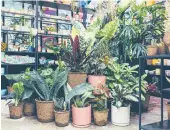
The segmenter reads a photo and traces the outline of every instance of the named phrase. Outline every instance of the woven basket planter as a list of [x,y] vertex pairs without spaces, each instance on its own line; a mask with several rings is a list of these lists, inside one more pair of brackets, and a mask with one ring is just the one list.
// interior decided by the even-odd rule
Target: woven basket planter
[[86,82],[87,76],[87,74],[85,73],[71,72],[69,72],[68,77],[68,83],[70,86],[70,87],[74,88],[76,86],[85,82]]
[[52,101],[40,101],[36,99],[35,98],[36,103],[36,107],[37,115],[38,120],[43,123],[46,123],[54,121],[54,102]]
[[108,125],[107,124],[108,118],[108,114],[109,110],[107,109],[108,110],[98,111],[94,110],[93,112],[94,116],[94,121],[95,125],[102,126]]
[[31,116],[35,115],[36,111],[36,107],[35,103],[33,103],[25,102],[24,105],[24,115],[27,116]]
[[10,105],[9,103],[9,108],[10,118],[13,119],[17,119],[22,118],[23,114],[23,104],[21,103],[22,104],[18,104],[18,106],[15,106],[15,105],[11,103]]
[[69,120],[70,112],[68,111],[54,111],[55,117],[55,122],[57,126],[61,127],[68,126],[69,122]]

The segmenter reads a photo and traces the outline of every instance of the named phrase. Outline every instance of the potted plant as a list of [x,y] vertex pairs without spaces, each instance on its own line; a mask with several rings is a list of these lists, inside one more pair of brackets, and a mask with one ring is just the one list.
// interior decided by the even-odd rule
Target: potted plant
[[54,104],[55,108],[54,112],[55,116],[55,122],[57,126],[62,127],[67,126],[69,123],[69,119],[70,113],[67,109],[67,104],[64,100],[64,98],[57,98],[55,99],[54,100]]
[[66,102],[70,102],[71,99],[73,99],[72,110],[72,125],[76,127],[89,127],[91,123],[91,104],[88,102],[90,101],[89,98],[94,98],[94,97],[92,93],[93,88],[90,84],[86,83],[81,83],[83,84],[78,85],[70,90],[67,89],[66,100]]
[[[111,120],[114,125],[123,126],[129,125],[130,123],[130,101],[138,102],[138,98],[139,84],[135,76],[135,75],[137,72],[138,71],[134,71],[139,67],[137,66],[130,67],[129,64],[125,63],[120,64],[118,63],[117,62],[117,58],[112,59],[114,60],[110,60],[107,67],[108,67],[107,74],[108,85],[111,91],[111,94],[113,99],[111,107]],[[143,95],[143,93],[141,96],[143,101],[145,99]]]
[[108,118],[108,114],[109,110],[106,106],[108,105],[106,105],[107,103],[107,98],[109,98],[109,95],[105,88],[104,86],[103,89],[99,89],[98,87],[96,93],[98,90],[98,96],[97,94],[93,100],[92,108],[93,107],[94,122],[96,125],[101,126],[107,125]]
[[[41,73],[36,71],[33,71],[30,75],[30,81],[32,84],[33,89],[34,89],[38,96],[37,100],[36,98],[35,101],[36,103],[37,117],[40,122],[44,122],[44,123],[53,121],[54,119],[54,106],[53,97],[54,99],[57,95],[59,90],[62,86],[66,84],[67,78],[67,70],[62,70],[56,69],[54,72],[52,69],[48,68],[46,69],[41,71]],[[43,77],[45,76],[46,78]]]
[[10,118],[13,119],[17,119],[22,118],[23,114],[23,105],[21,101],[22,95],[24,90],[23,83],[21,82],[16,82],[18,83],[14,83],[12,86],[12,87],[14,91],[14,93],[9,94],[7,98],[11,98],[10,97],[14,98],[14,103],[11,103],[12,100],[11,100],[6,104],[9,104],[9,108]]
[[14,81],[18,82],[22,82],[24,86],[24,91],[22,95],[22,101],[24,101],[23,110],[25,116],[31,116],[35,114],[36,113],[35,108],[35,100],[36,94],[35,94],[33,89],[32,88],[32,83],[28,80],[30,80],[30,68],[27,68],[25,72],[20,74],[10,74],[6,75],[6,78],[10,81],[14,80]]
[[144,94],[145,100],[143,103],[143,107],[145,111],[147,111],[149,106],[150,96],[152,94],[154,94],[159,93],[156,85],[156,82],[153,83],[148,85],[147,85],[146,89],[146,93]]
[[90,70],[87,72],[90,72],[90,75],[88,75],[88,83],[92,84],[94,87],[99,88],[103,88],[101,87],[106,85],[106,77],[107,76],[103,75],[105,67],[106,68],[105,64],[101,61],[102,60],[94,56],[92,56],[92,59],[91,57],[88,63],[89,63],[88,69]]

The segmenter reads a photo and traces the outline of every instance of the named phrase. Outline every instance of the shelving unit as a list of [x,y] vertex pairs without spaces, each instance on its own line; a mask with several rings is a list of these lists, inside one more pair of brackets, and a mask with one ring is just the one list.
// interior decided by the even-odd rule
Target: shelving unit
[[[39,64],[39,58],[43,56],[52,57],[56,60],[57,60],[57,56],[52,53],[44,52],[39,52],[38,49],[38,44],[40,43],[42,49],[43,36],[44,37],[52,37],[56,38],[58,43],[58,41],[60,37],[62,43],[63,39],[70,39],[70,35],[56,34],[47,34],[37,33],[37,34],[34,38],[34,47],[35,47],[33,52],[19,51],[9,51],[8,48],[8,35],[11,34],[18,34],[18,33],[22,35],[30,35],[30,32],[26,31],[22,31],[5,29],[5,22],[6,18],[12,18],[12,17],[16,18],[20,18],[20,16],[24,16],[26,19],[31,20],[31,27],[32,27],[38,30],[41,29],[42,31],[43,27],[42,24],[51,24],[55,25],[57,29],[56,29],[58,32],[58,28],[60,24],[63,24],[72,27],[72,25],[71,20],[66,18],[60,17],[55,17],[59,15],[59,10],[63,10],[70,11],[71,16],[73,16],[73,12],[71,10],[71,5],[67,5],[59,3],[47,1],[15,1],[20,3],[22,7],[23,10],[26,3],[32,5],[32,9],[34,10],[34,14],[28,14],[24,13],[21,11],[17,11],[17,12],[9,10],[7,11],[2,11],[1,9],[1,16],[4,28],[2,28],[1,33],[3,41],[7,43],[7,50],[3,53],[10,55],[20,55],[24,56],[29,55],[27,56],[35,57],[35,63],[33,64],[2,64],[2,66],[5,70],[5,74],[12,74],[13,70],[18,72],[19,73],[28,67],[30,67],[35,70],[41,67],[46,66],[44,65]],[[39,12],[43,7],[47,7],[54,8],[56,11],[56,16],[52,15],[44,15]],[[95,10],[91,9],[83,8],[81,9],[85,12],[84,13],[93,14]],[[82,22],[86,27],[86,15],[88,14],[85,14]],[[3,0],[2,3],[2,7],[5,7],[5,2],[7,2]],[[49,65],[53,67],[57,67],[58,66],[54,64],[55,65]],[[16,66],[20,66],[17,68],[16,70]],[[1,77],[3,76],[4,77],[2,74]]]
[[[165,70],[169,69],[170,71],[170,66],[164,66],[164,59],[170,59],[170,55],[158,55],[156,56],[143,56],[139,57],[139,130],[157,130],[155,129],[160,130],[168,130],[169,127],[170,129],[170,121],[165,120],[164,122],[163,117],[163,93],[166,92],[170,94],[170,90],[169,88],[167,89],[163,89],[163,85],[164,85],[163,79],[165,76]],[[161,59],[161,65],[155,66],[152,67],[159,67],[161,69],[161,73],[159,77],[160,77],[160,82],[161,86],[160,84],[161,100],[161,121],[159,122],[154,123],[142,126],[141,121],[142,123],[141,116],[142,118],[141,113],[142,115],[141,110],[141,103],[142,105],[141,96],[141,76],[142,76],[144,72],[142,72],[142,67],[144,62],[142,61],[145,59]]]

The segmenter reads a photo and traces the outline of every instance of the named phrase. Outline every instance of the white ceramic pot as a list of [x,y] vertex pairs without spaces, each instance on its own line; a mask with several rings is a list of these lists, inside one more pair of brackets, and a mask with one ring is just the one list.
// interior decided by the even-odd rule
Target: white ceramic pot
[[112,124],[119,126],[126,126],[130,124],[130,105],[127,107],[122,107],[118,108],[112,105],[111,106],[111,118]]

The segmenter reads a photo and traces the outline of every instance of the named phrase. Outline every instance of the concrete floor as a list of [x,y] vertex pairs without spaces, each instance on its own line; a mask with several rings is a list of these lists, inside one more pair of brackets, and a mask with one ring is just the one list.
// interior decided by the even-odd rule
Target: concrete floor
[[[54,122],[50,123],[41,123],[38,121],[37,121],[36,117],[24,117],[20,119],[16,120],[10,119],[8,110],[9,112],[8,106],[5,106],[5,102],[6,103],[3,99],[1,102],[1,129],[4,130],[10,130],[8,129],[15,130],[80,130],[92,130],[90,129],[99,130],[106,130],[110,129],[117,130],[138,130],[138,115],[132,113],[131,118],[131,123],[129,126],[125,127],[119,127],[115,126],[110,123],[106,126],[100,127],[93,125],[92,125],[88,128],[76,128],[74,127],[70,124],[69,126],[61,128],[56,126]],[[160,99],[155,97],[151,97],[149,110],[147,113],[143,113],[142,116],[142,124],[147,124],[155,122],[160,121]],[[164,111],[164,119],[167,119],[167,115],[166,106],[165,104]],[[165,98],[164,103],[164,105],[167,101]]]

